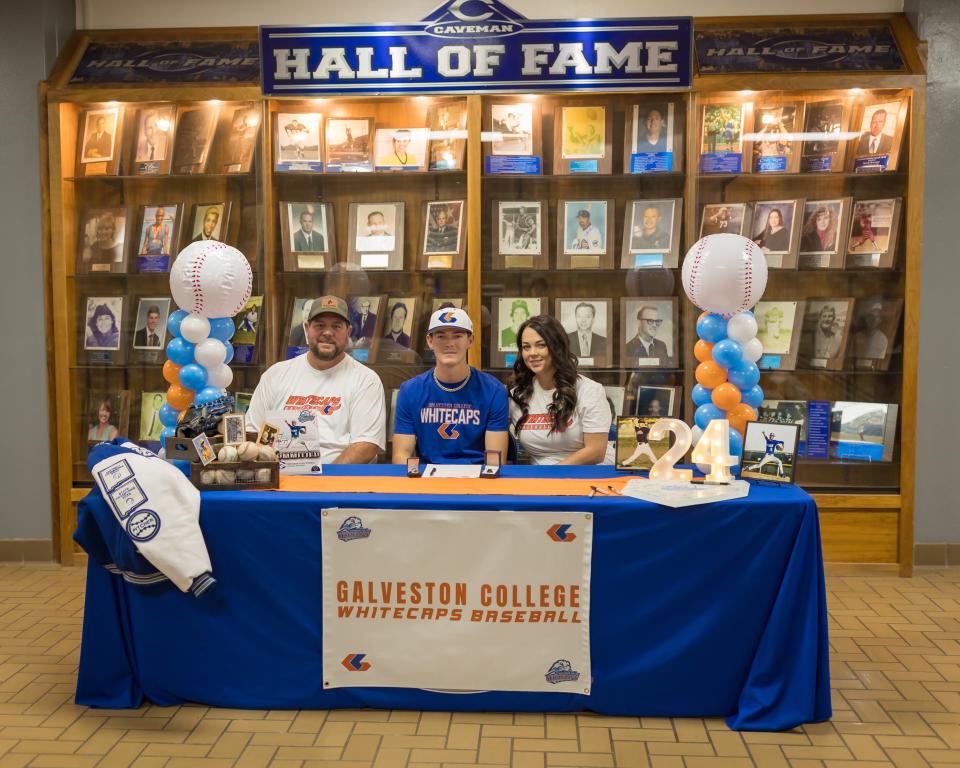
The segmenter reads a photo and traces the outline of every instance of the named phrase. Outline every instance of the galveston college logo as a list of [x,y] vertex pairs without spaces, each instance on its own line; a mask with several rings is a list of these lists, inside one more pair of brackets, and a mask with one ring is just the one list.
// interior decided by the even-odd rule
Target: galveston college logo
[[337,536],[340,540],[345,542],[369,537],[371,533],[371,529],[364,527],[360,518],[356,516],[352,516],[345,519],[337,532]]
[[429,19],[430,23],[425,28],[426,33],[437,37],[454,38],[499,37],[518,33],[523,29],[523,25],[510,15],[507,8],[493,0],[454,0],[437,19]]
[[557,659],[551,666],[545,676],[546,681],[552,684],[563,682],[575,681],[579,679],[580,673],[573,670],[570,661],[563,659]]
[[443,323],[453,323],[456,319],[456,314],[452,311],[447,311],[440,315],[439,321]]

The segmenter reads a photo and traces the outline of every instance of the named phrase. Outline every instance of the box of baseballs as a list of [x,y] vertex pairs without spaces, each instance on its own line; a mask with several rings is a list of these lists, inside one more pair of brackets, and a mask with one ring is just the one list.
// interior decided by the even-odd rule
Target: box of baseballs
[[279,462],[272,446],[258,444],[252,441],[244,441],[236,445],[223,445],[218,448],[216,460],[206,465],[196,462],[191,462],[191,481],[200,491],[226,490],[275,489],[279,487]]

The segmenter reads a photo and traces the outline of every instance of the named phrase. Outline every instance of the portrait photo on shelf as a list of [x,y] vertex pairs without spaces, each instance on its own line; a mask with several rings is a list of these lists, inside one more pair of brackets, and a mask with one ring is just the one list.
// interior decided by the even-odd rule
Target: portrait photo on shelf
[[76,175],[80,177],[103,175],[116,175],[119,169],[120,149],[120,139],[122,135],[124,119],[124,107],[117,105],[90,105],[81,112],[79,120],[79,133],[77,141],[77,162]]
[[752,217],[752,205],[748,203],[716,203],[705,205],[702,209],[699,237],[716,234],[733,234],[746,236],[749,231],[750,222]]
[[909,96],[905,92],[898,92],[893,96],[885,96],[871,92],[858,107],[853,127],[859,134],[851,143],[851,170],[858,173],[893,171],[897,170],[908,109]]
[[628,174],[679,172],[683,170],[683,156],[682,108],[680,102],[664,99],[626,105],[623,173]]
[[858,460],[873,462],[890,462],[893,457],[896,433],[898,404],[846,401],[835,401],[831,407],[830,453],[833,458]]
[[144,205],[141,209],[139,234],[137,240],[137,273],[157,273],[168,272],[174,256],[178,251],[179,233],[182,208],[182,204],[168,204],[164,205]]
[[674,297],[655,297],[647,298],[623,297],[620,302],[620,326],[621,330],[620,349],[620,367],[625,369],[638,368],[653,368],[672,369],[677,367],[678,299]]
[[803,222],[801,226],[799,252],[799,267],[807,269],[842,269],[847,248],[847,234],[849,230],[852,204],[852,199],[847,197],[827,200],[806,200],[803,209]]
[[803,129],[804,139],[801,151],[800,171],[806,173],[829,172],[842,172],[844,168],[847,142],[845,135],[848,130],[850,118],[850,100],[846,98],[831,98],[806,102]]
[[600,368],[611,367],[613,360],[612,317],[612,298],[563,298],[555,300],[555,314],[566,332],[570,350],[577,359],[579,367],[587,368],[592,367]]
[[752,221],[750,237],[763,251],[769,268],[778,269],[796,269],[798,265],[798,257],[804,200],[800,199],[774,200],[755,201],[752,205]]
[[380,171],[417,171],[426,169],[429,130],[425,128],[402,127],[400,128],[378,128],[375,133],[375,170]]
[[172,171],[176,174],[205,174],[214,133],[218,122],[220,104],[206,102],[198,104],[181,105],[178,112],[177,125],[172,164]]
[[763,347],[763,355],[757,363],[759,369],[782,370],[795,370],[800,340],[804,301],[760,301],[753,310],[757,323],[757,336]]
[[326,168],[327,172],[368,172],[373,170],[373,137],[374,119],[367,117],[330,117],[325,122],[325,146]]
[[463,169],[467,133],[466,126],[467,107],[465,99],[435,101],[427,109],[427,124],[429,132],[429,163],[428,167],[430,171]]
[[388,297],[384,313],[385,319],[382,332],[378,341],[377,360],[384,363],[412,363],[419,360],[415,350],[420,340],[415,338],[415,330],[418,326],[420,299],[414,296]]
[[559,115],[554,115],[554,149],[553,168],[555,174],[608,174],[612,172],[612,110],[600,104],[560,104],[558,108]]
[[112,391],[99,390],[88,393],[87,401],[85,431],[87,444],[93,444],[112,440],[119,436],[129,435],[128,425],[129,421],[130,394],[128,390],[116,390]]
[[611,249],[611,235],[613,227],[615,200],[559,200],[557,206],[558,248],[557,269],[609,269],[613,267]]
[[854,306],[854,314],[847,349],[847,355],[856,369],[885,371],[889,368],[903,307],[903,298],[870,297],[856,299]]
[[760,480],[787,484],[794,483],[799,443],[800,426],[796,424],[775,424],[752,421],[747,423],[744,435],[740,477],[751,480]]
[[159,412],[166,399],[164,391],[140,391],[140,398],[139,427],[138,433],[140,443],[159,443],[163,426],[159,417]]
[[493,313],[495,324],[493,331],[496,344],[491,344],[491,367],[511,367],[516,359],[519,348],[519,341],[517,335],[520,325],[531,317],[544,313],[546,306],[545,301],[541,298],[510,296],[496,297]]
[[421,243],[420,262],[421,269],[464,269],[464,263],[466,238],[463,232],[465,210],[465,201],[461,200],[429,201],[423,204],[422,218],[423,224],[423,238]]
[[222,164],[219,172],[226,174],[245,174],[251,171],[262,119],[262,112],[260,106],[252,102],[246,102],[224,108],[232,110],[221,123],[219,140],[222,148]]
[[546,269],[548,262],[547,245],[545,241],[545,220],[548,203],[544,200],[506,201],[493,201],[492,220],[497,223],[497,232],[493,255],[494,269]]
[[753,131],[748,136],[752,146],[752,161],[751,170],[755,173],[795,173],[799,171],[800,148],[799,136],[803,122],[803,101],[769,104],[755,104],[753,111]]
[[120,296],[92,296],[85,299],[83,349],[90,352],[111,351],[120,351],[124,298]]
[[335,229],[333,218],[333,207],[331,203],[318,202],[280,202],[281,239],[284,267],[285,271],[306,271],[330,269],[336,262]]
[[701,112],[700,171],[705,174],[716,173],[731,173],[738,174],[746,170],[744,158],[750,148],[750,144],[744,140],[744,126],[749,123],[750,104],[731,101],[702,105]]
[[379,202],[375,203],[349,203],[349,224],[348,261],[362,269],[399,271],[403,269],[404,213],[405,204],[401,202]]
[[645,417],[629,416],[621,416],[616,421],[616,434],[615,465],[618,470],[648,471],[669,449],[672,432],[667,431],[660,440],[651,440],[650,432],[657,419]]
[[287,315],[287,333],[286,360],[295,357],[308,351],[305,329],[304,327],[314,300],[313,296],[309,298],[294,297],[291,301],[290,308]]
[[303,111],[301,112],[279,112],[275,114],[274,127],[275,145],[275,170],[279,172],[294,171],[308,171],[319,172],[323,170],[323,152],[322,129],[323,119],[320,113]]
[[255,362],[257,354],[257,342],[263,310],[264,297],[260,294],[249,298],[239,313],[233,318],[235,330],[234,334],[230,341],[234,349],[234,357],[231,364],[236,365],[248,365]]
[[803,321],[800,354],[801,365],[810,368],[820,368],[828,370],[841,370],[844,366],[845,354],[849,336],[850,324],[853,316],[854,298],[817,298],[807,300]]
[[383,321],[383,313],[387,297],[383,295],[363,295],[361,296],[350,296],[347,300],[350,318],[351,355],[362,362],[372,361],[377,339],[380,337]]
[[141,106],[136,113],[136,133],[132,160],[129,171],[130,175],[161,175],[170,173],[177,110],[176,105],[171,103],[159,103]]
[[193,205],[187,242],[198,242],[208,240],[225,242],[228,229],[231,205],[229,201],[218,202],[198,203]]
[[125,242],[127,236],[128,220],[127,208],[91,208],[80,215],[80,229],[78,235],[78,250],[76,270],[78,274],[105,272],[123,273],[127,271]]
[[133,349],[137,350],[160,351],[165,347],[166,326],[171,301],[170,297],[143,297],[138,300],[137,311],[134,322]]
[[682,388],[678,386],[664,386],[638,385],[634,400],[636,416],[653,418],[653,419],[677,417],[681,402],[680,395]]
[[626,204],[624,219],[624,229],[622,253],[620,265],[622,269],[653,268],[675,268],[679,264],[680,224],[683,206],[681,199],[661,199],[657,200],[629,200]]
[[516,100],[505,103],[495,101],[490,104],[491,130],[490,150],[493,155],[504,156],[529,156],[535,154],[535,131],[539,134],[540,110],[539,105],[533,102]]
[[894,266],[901,220],[902,198],[897,198],[870,200],[854,200],[852,212],[849,241],[845,265],[849,268],[863,267],[889,269]]

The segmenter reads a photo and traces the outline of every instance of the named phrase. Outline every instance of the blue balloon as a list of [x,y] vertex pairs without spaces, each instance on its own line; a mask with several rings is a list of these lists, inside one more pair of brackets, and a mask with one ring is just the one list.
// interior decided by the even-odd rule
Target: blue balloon
[[708,403],[698,407],[695,413],[695,423],[702,429],[706,429],[711,420],[725,418],[725,412],[712,403]]
[[225,342],[232,338],[235,332],[235,326],[232,318],[228,317],[210,319],[210,332],[209,337],[216,338]]
[[166,427],[161,430],[160,437],[161,442],[163,442],[169,437],[174,437],[176,433],[175,429],[171,427]]
[[706,388],[699,384],[696,384],[693,389],[691,394],[693,402],[698,406],[706,405],[712,402],[712,389]]
[[235,351],[233,345],[228,341],[223,341],[224,345],[226,349],[226,357],[223,364],[229,364],[232,360],[234,356]]
[[169,315],[167,322],[167,329],[173,337],[180,337],[180,326],[183,319],[187,317],[189,313],[182,309],[178,309]]
[[729,369],[728,374],[728,380],[740,388],[741,392],[748,390],[757,385],[760,379],[760,373],[759,369],[755,363],[750,361],[744,361],[736,367]]
[[739,432],[730,426],[729,431],[729,453],[733,456],[741,457],[743,450],[743,440]]
[[188,389],[196,391],[202,390],[206,386],[208,375],[206,369],[202,366],[196,363],[190,363],[181,367],[179,374],[179,379],[181,384]]
[[178,411],[171,406],[168,402],[164,402],[158,413],[160,422],[166,427],[174,428],[177,424],[179,415]]
[[225,396],[227,394],[225,389],[209,386],[197,391],[194,401],[196,405],[204,405]]
[[760,406],[764,398],[764,394],[762,389],[757,385],[741,392],[741,400],[755,409]]
[[715,362],[725,369],[729,369],[737,366],[743,360],[743,351],[741,345],[732,339],[724,339],[714,344],[712,351],[712,356]]
[[696,330],[699,338],[709,343],[716,343],[726,338],[726,328],[727,324],[725,319],[719,315],[715,314],[706,314],[697,321]]
[[168,358],[177,365],[182,366],[192,362],[194,358],[194,351],[195,345],[187,341],[179,336],[177,336],[167,343],[166,351]]

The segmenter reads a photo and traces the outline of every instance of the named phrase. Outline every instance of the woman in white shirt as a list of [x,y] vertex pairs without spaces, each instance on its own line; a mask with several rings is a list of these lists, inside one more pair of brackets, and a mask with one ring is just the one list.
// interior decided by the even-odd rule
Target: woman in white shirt
[[535,464],[613,464],[613,453],[607,441],[611,423],[611,413],[602,384],[577,374],[577,361],[570,350],[566,331],[556,319],[547,315],[539,315],[526,320],[518,330],[519,354],[515,362],[513,379],[510,390],[510,419],[513,433]]

